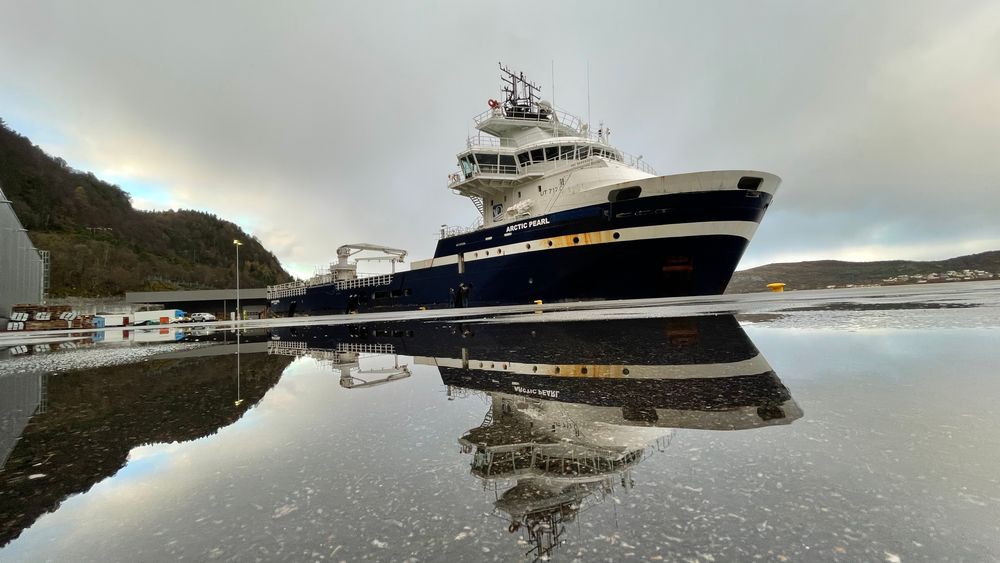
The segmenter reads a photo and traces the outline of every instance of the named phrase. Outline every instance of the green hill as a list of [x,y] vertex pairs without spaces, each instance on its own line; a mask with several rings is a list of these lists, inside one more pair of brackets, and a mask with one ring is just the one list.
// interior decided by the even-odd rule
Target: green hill
[[901,260],[864,262],[850,262],[829,260],[771,264],[735,272],[726,293],[742,293],[764,291],[767,283],[782,282],[786,284],[786,289],[821,289],[831,285],[837,286],[874,284],[881,283],[885,279],[901,275],[925,274],[978,269],[1000,275],[1000,251],[991,251],[937,261],[905,261]]
[[273,254],[234,224],[207,213],[187,210],[156,212],[139,211],[133,208],[128,194],[118,187],[102,181],[92,174],[73,170],[62,159],[49,156],[27,139],[11,130],[0,119],[0,184],[36,247],[51,252],[50,296],[101,296],[118,295],[128,291],[182,289],[235,288],[235,259],[232,241],[237,238],[245,243],[240,250],[242,287],[256,287],[291,280]]

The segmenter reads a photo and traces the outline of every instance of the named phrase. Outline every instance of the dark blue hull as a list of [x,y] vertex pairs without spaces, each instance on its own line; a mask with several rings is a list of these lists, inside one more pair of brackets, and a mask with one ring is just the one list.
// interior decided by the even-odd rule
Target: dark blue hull
[[[707,228],[722,225],[757,225],[770,201],[770,194],[735,190],[656,196],[586,207],[440,240],[434,261],[447,263],[394,274],[387,285],[341,289],[332,285],[307,287],[305,294],[271,300],[271,313],[277,316],[332,314],[405,309],[486,306],[562,301],[646,298],[722,294],[750,241],[746,237]],[[463,255],[462,264],[455,263],[459,254]]]

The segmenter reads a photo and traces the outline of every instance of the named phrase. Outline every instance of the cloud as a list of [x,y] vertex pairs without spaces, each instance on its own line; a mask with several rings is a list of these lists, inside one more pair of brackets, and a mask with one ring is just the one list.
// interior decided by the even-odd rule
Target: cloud
[[[829,257],[898,257],[932,244],[945,253],[1000,239],[998,176],[1000,164],[992,153],[1000,143],[1000,14],[994,2],[937,3],[725,4],[638,2],[612,8],[606,3],[545,3],[513,25],[491,5],[462,2],[366,4],[303,2],[277,9],[267,4],[182,2],[158,5],[108,2],[97,6],[35,2],[15,7],[18,23],[0,38],[0,102],[15,129],[51,131],[52,144],[70,164],[117,180],[143,206],[173,205],[210,211],[248,227],[287,265],[306,275],[332,258],[335,247],[346,242],[375,242],[409,249],[415,259],[432,254],[439,224],[470,224],[475,213],[468,201],[450,194],[444,184],[475,116],[498,91],[495,63],[501,59],[543,83],[543,96],[587,118],[587,68],[590,64],[590,116],[613,127],[613,141],[665,173],[724,168],[762,168],[784,177],[784,184],[743,264],[767,262],[782,256]],[[143,184],[161,187],[155,196],[141,192]]]

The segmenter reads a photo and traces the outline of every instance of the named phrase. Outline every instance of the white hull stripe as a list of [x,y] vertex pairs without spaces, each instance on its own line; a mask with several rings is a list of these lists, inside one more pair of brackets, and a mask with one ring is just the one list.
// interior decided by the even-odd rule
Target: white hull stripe
[[698,379],[721,378],[761,374],[773,370],[761,354],[749,359],[728,363],[701,364],[647,365],[545,364],[537,364],[470,359],[466,367],[459,358],[415,358],[416,363],[463,369],[471,369],[516,374],[557,377],[628,379]]
[[[587,245],[632,242],[652,239],[720,235],[735,236],[750,240],[758,227],[758,223],[750,221],[714,221],[710,222],[686,223],[634,227],[555,236],[488,248],[480,250],[464,252],[463,256],[466,263],[479,260],[483,260],[524,253]],[[458,264],[458,255],[449,255],[423,261],[427,267]]]

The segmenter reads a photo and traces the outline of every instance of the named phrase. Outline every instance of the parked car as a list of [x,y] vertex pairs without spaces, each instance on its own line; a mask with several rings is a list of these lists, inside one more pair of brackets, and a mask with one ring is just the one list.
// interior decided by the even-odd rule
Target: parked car
[[216,317],[212,314],[208,313],[193,313],[190,318],[192,322],[209,322],[216,321]]

